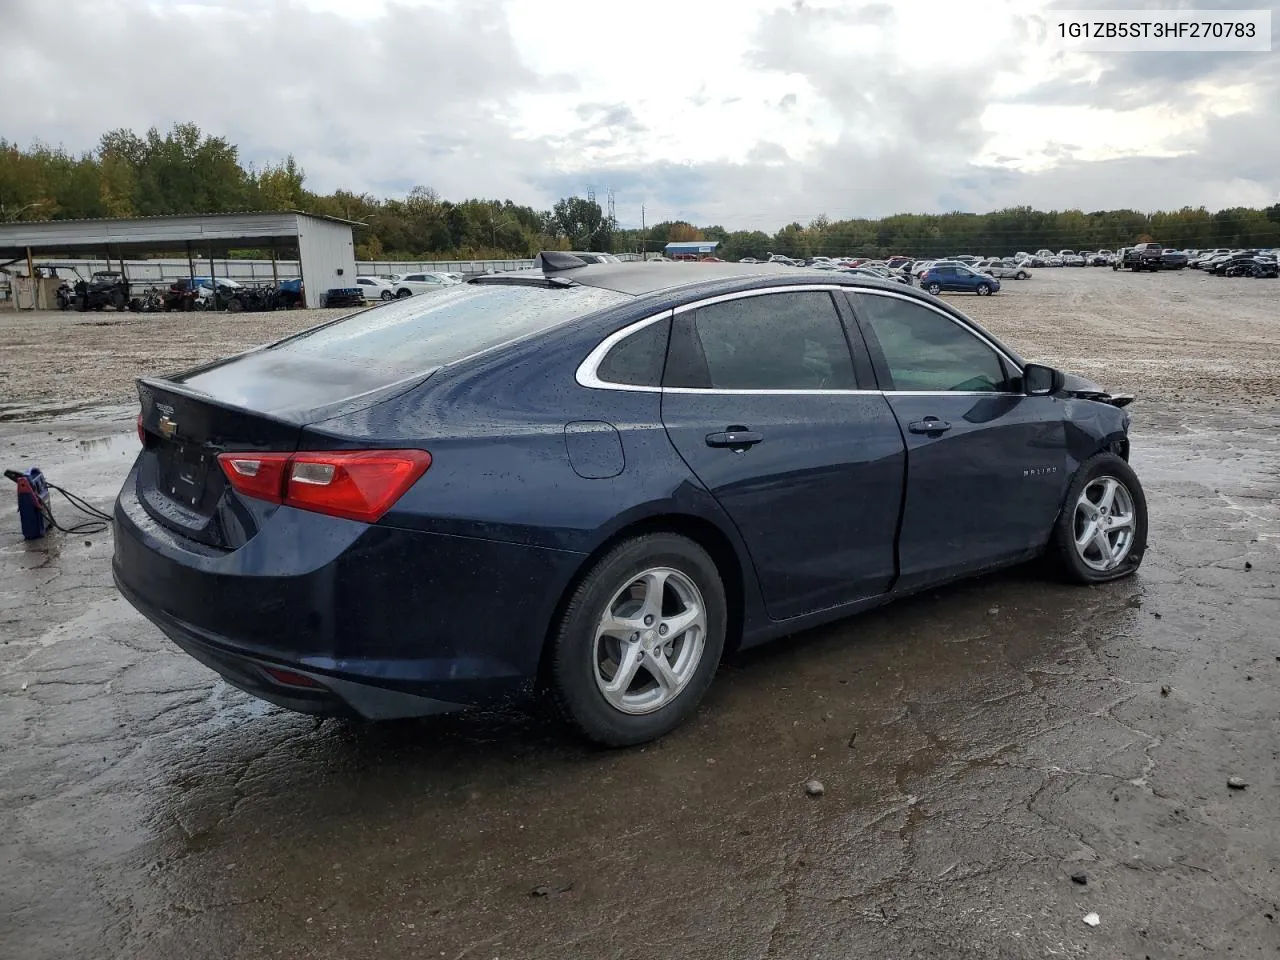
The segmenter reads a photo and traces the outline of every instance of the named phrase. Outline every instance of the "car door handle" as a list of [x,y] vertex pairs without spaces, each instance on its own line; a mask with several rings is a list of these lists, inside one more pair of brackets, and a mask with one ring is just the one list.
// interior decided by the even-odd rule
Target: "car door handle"
[[706,435],[705,441],[708,446],[720,448],[725,447],[737,450],[744,450],[763,441],[763,436],[759,433],[747,430],[730,428],[731,429]]
[[941,433],[951,429],[951,423],[932,417],[926,417],[925,419],[911,422],[909,425],[909,431],[916,434],[924,434]]

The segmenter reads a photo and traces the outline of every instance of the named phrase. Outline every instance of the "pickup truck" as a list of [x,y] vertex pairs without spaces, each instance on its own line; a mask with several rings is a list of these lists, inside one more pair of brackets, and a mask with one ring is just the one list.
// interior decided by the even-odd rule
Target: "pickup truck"
[[[1121,249],[1112,265],[1114,270],[1128,268],[1135,271],[1148,270],[1157,271],[1166,265],[1163,245],[1156,242],[1145,242]],[[1184,256],[1182,266],[1186,264]],[[1175,263],[1167,265],[1176,267]]]

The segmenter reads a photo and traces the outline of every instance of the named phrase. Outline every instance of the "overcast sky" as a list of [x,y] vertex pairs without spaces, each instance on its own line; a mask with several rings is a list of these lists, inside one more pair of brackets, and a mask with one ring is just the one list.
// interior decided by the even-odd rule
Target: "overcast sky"
[[[1044,209],[1264,205],[1280,201],[1280,40],[1271,53],[1064,55],[1037,41],[1033,17],[1044,0],[846,2],[751,0],[143,0],[1,0],[0,137],[90,150],[105,129],[193,122],[238,144],[244,161],[274,161],[292,152],[315,191],[344,188],[392,197],[425,183],[449,198],[502,197],[542,207],[594,184],[600,199],[611,186],[623,225],[670,219],[772,230],[793,220],[1033,205]],[[1164,1],[1153,6],[1272,8],[1274,29],[1280,22],[1274,3]],[[1057,6],[1089,8],[1144,5],[1079,1]]]

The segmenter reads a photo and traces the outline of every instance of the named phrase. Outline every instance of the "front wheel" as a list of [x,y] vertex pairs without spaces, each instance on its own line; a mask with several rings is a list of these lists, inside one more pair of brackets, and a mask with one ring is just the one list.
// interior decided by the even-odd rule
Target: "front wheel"
[[653,740],[683,724],[694,712],[714,677],[724,647],[727,616],[725,589],[714,561],[699,545],[684,537],[667,532],[639,536],[615,546],[591,568],[573,593],[550,641],[549,680],[553,697],[563,715],[589,739],[607,746],[630,746]]
[[1064,507],[1056,523],[1053,536],[1054,547],[1067,579],[1080,584],[1095,584],[1119,579],[1134,573],[1140,564],[1146,547],[1148,524],[1147,502],[1140,481],[1128,463],[1114,453],[1099,453],[1081,465],[1068,489]]
[[986,296],[991,294],[992,290],[988,284],[983,283],[978,285],[976,292],[979,296]]
[[400,289],[396,294],[397,299],[401,299],[406,298],[412,296],[412,291],[405,289]]
[[926,285],[926,290],[933,295],[938,295],[941,291],[941,287],[939,283],[934,282]]
[[394,299],[395,295],[389,290],[383,290],[380,295],[380,299],[383,301],[390,301]]

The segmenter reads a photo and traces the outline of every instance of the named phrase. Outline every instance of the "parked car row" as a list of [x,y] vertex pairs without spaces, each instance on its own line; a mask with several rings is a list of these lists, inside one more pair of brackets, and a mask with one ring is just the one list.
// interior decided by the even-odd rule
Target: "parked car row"
[[1280,275],[1280,252],[1275,249],[1254,249],[1220,250],[1206,251],[1193,257],[1187,266],[1215,275],[1230,277],[1274,278]]
[[392,274],[380,276],[358,276],[355,281],[366,302],[382,302],[410,297],[417,294],[439,292],[464,281],[462,274],[438,272],[416,272],[405,274]]

